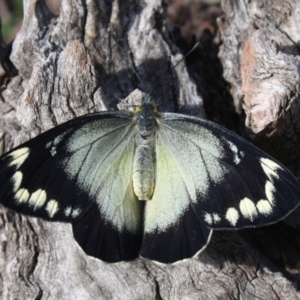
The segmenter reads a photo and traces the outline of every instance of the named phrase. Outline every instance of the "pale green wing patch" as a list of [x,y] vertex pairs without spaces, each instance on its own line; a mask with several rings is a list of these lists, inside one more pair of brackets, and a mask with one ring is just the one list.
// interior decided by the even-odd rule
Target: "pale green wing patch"
[[[180,133],[171,130],[163,124],[159,124],[159,128],[157,133],[156,152],[156,180],[154,193],[152,199],[146,202],[145,207],[145,214],[143,244],[140,252],[142,256],[157,261],[167,263],[173,263],[180,260],[191,257],[202,251],[208,244],[211,231],[202,220],[201,215],[195,208],[198,204],[200,194],[205,199],[205,191],[207,190],[210,180],[206,167],[204,159],[211,160],[211,154],[205,153],[201,157],[198,147],[187,139],[183,138]],[[215,164],[213,176],[216,181],[219,177],[218,172],[222,172],[222,168],[217,164]],[[198,159],[194,160],[195,154]],[[211,165],[215,163],[212,160]]]
[[156,181],[154,193],[151,200],[147,201],[145,211],[145,232],[153,232],[157,228],[161,231],[165,230],[173,224],[176,223],[187,209],[191,199],[196,199],[195,189],[193,179],[186,169],[178,166],[177,156],[173,157],[173,153],[170,153],[171,149],[164,144],[168,142],[164,133],[160,133],[157,139],[156,150]]
[[[293,175],[278,162],[248,142],[231,132],[214,123],[192,117],[169,113],[161,115],[158,126],[157,159],[157,179],[156,188],[159,192],[154,191],[153,204],[147,204],[147,216],[151,222],[147,223],[146,230],[150,232],[157,228],[168,228],[192,209],[209,228],[220,229],[233,229],[262,226],[276,222],[282,219],[299,205],[299,184]],[[171,194],[163,197],[162,192],[166,179],[160,182],[161,174],[165,172],[160,168],[160,152],[177,167],[177,172],[169,173],[169,180],[176,183]],[[190,191],[180,203],[176,198],[176,192],[184,190]],[[176,207],[181,205],[181,213],[168,213],[172,207],[171,202]],[[156,214],[155,204],[161,206],[166,214]],[[168,224],[160,227],[160,222]],[[180,184],[178,177],[182,178]],[[163,146],[163,152],[159,148]]]
[[119,230],[128,229],[131,233],[140,230],[142,216],[140,204],[135,197],[132,186],[132,164],[134,152],[134,127],[131,123],[126,126],[120,126],[117,121],[108,119],[101,122],[101,128],[97,127],[93,128],[89,125],[87,128],[83,127],[79,130],[69,139],[67,147],[69,152],[74,152],[74,154],[64,162],[66,172],[70,179],[76,178],[77,186],[88,193],[89,197],[97,202],[102,216],[115,227]]
[[157,138],[156,151],[157,166],[156,167],[156,181],[155,188],[152,200],[147,202],[145,216],[145,232],[151,232],[158,228],[164,230],[171,226],[179,220],[189,208],[190,205],[196,204],[200,201],[206,200],[206,195],[209,188],[212,183],[221,181],[224,175],[227,171],[221,163],[215,159],[216,156],[222,158],[222,143],[204,128],[196,128],[199,132],[190,130],[188,131],[178,131],[165,125],[164,126],[163,119],[159,126]]

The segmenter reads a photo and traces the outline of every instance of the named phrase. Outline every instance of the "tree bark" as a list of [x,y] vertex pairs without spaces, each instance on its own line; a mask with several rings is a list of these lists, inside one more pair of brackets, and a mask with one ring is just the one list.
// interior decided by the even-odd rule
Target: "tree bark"
[[[174,111],[205,117],[203,97],[198,94],[196,83],[191,80],[184,63],[172,68],[182,57],[178,49],[172,42],[164,25],[164,7],[161,0],[123,1],[63,0],[59,16],[54,15],[42,0],[24,0],[24,18],[22,27],[12,45],[12,50],[0,40],[0,79],[1,89],[0,116],[0,149],[3,153],[12,147],[12,140],[17,145],[59,124],[78,116],[102,110],[130,109],[140,101],[140,91],[147,92],[159,81],[152,94],[161,111]],[[282,266],[272,255],[278,250],[281,256],[289,253],[276,244],[271,251],[267,251],[262,239],[252,239],[257,234],[255,230],[240,232],[215,232],[207,249],[199,255],[175,265],[162,265],[140,258],[132,262],[108,264],[86,255],[74,240],[71,225],[47,222],[42,220],[22,216],[1,207],[0,217],[0,289],[1,299],[225,299],[298,299],[297,277],[291,274],[297,270],[295,253],[295,265]],[[221,49],[219,54],[224,70],[224,76],[230,84],[236,110],[240,113],[244,107],[246,114],[246,124],[250,125],[258,145],[288,165],[298,160],[298,114],[299,50],[297,44],[297,10],[300,4],[286,1],[266,1],[265,5],[258,1],[245,2],[224,0],[222,4],[225,14],[219,21]],[[299,249],[299,245],[295,242],[287,251]],[[139,74],[143,83],[139,82],[130,66]],[[298,226],[297,218],[290,217],[294,225]],[[276,2],[284,7],[277,10]],[[259,233],[259,237],[265,237],[265,233]],[[296,240],[297,232],[292,237]]]

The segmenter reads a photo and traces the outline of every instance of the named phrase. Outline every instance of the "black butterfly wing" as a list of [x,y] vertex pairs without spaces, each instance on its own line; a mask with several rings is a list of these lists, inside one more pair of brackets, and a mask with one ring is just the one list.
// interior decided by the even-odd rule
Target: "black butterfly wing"
[[140,201],[136,200],[132,188],[131,169],[134,150],[134,133],[131,115],[124,112],[107,112],[83,116],[68,122],[46,132],[14,149],[0,158],[0,202],[9,208],[23,214],[38,217],[52,221],[72,222],[74,237],[86,253],[93,256],[109,262],[132,259],[138,256],[138,252],[140,248],[142,231],[142,209]]
[[205,248],[209,240],[210,229],[235,229],[267,225],[281,220],[299,205],[300,195],[300,188],[297,180],[286,168],[248,142],[227,130],[211,122],[191,117],[169,113],[162,114],[157,136],[156,153],[157,164],[156,185],[152,200],[147,202],[145,212],[145,230],[141,252],[142,256],[166,263],[174,262],[194,255]]

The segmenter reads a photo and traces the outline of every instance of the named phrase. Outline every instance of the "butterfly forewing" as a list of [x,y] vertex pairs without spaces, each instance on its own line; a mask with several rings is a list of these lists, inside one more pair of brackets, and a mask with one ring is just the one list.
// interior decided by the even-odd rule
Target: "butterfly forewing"
[[[165,113],[160,131],[164,133],[164,138],[170,154],[177,163],[179,169],[184,169],[181,173],[183,177],[190,173],[189,177],[193,177],[194,190],[191,200],[199,216],[207,226],[217,229],[252,227],[266,225],[279,221],[299,205],[300,191],[298,182],[294,176],[278,162],[246,141],[234,134],[213,123],[191,117]],[[192,189],[186,184],[187,189]]]
[[137,257],[141,242],[142,215],[140,202],[136,200],[133,192],[131,180],[131,169],[134,150],[134,133],[131,115],[127,113],[119,113],[115,112],[89,115],[73,120],[55,128],[31,140],[1,157],[0,165],[1,179],[0,202],[12,209],[23,214],[39,217],[53,221],[73,222],[74,237],[87,253],[107,261],[129,260]]

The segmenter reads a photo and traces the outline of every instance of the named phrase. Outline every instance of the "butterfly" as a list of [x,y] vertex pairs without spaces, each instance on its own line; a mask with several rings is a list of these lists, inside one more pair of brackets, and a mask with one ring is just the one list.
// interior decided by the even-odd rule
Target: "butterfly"
[[74,238],[87,254],[107,262],[130,261],[140,256],[163,263],[172,263],[189,258],[201,252],[208,244],[213,231],[219,229],[235,229],[264,226],[281,220],[299,205],[300,187],[296,178],[281,164],[245,140],[215,123],[194,117],[175,113],[160,113],[150,95],[146,95],[134,112],[122,111],[111,111],[88,114],[60,125],[11,150],[0,158],[0,203],[19,213],[52,221],[68,222],[72,224]]

